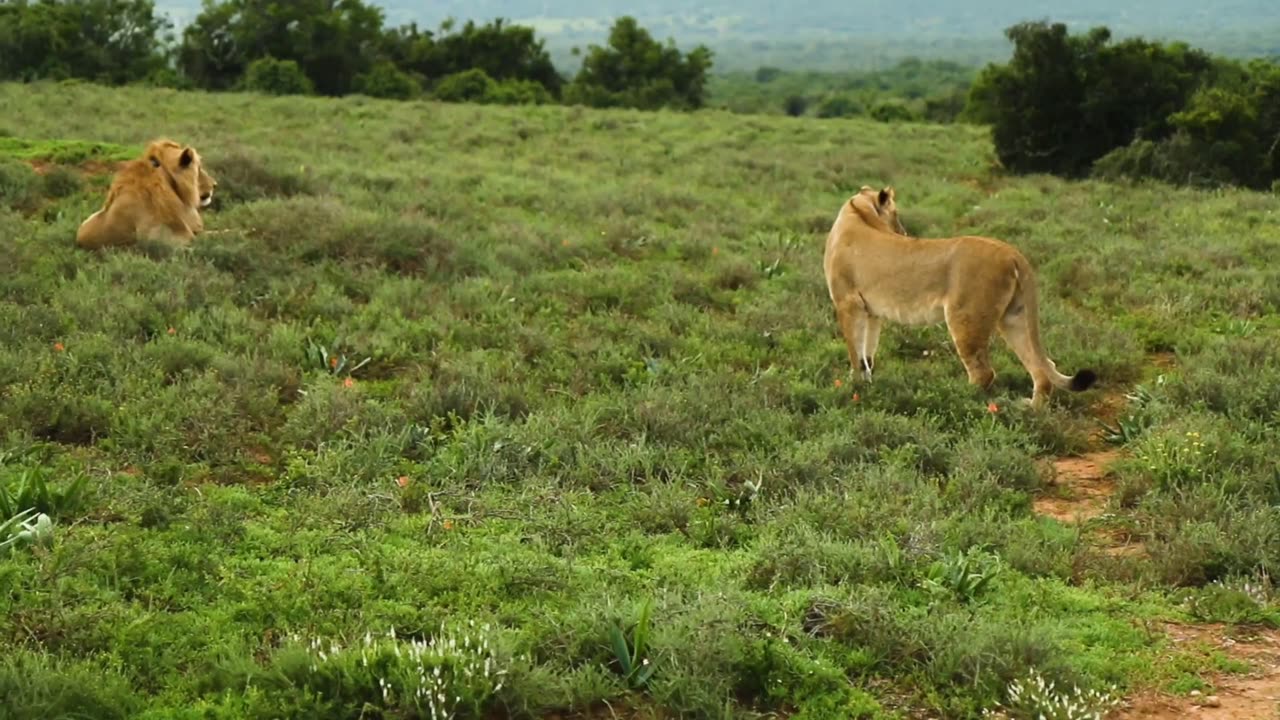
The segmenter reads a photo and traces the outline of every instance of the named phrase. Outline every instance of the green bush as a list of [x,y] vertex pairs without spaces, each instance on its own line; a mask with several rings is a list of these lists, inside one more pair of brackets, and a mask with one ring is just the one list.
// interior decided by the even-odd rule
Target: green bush
[[447,102],[480,102],[493,95],[496,90],[496,83],[486,72],[480,69],[471,69],[444,77],[437,83],[432,92],[435,98]]
[[374,65],[368,73],[359,77],[357,81],[359,92],[372,97],[405,100],[415,97],[421,93],[421,89],[417,80],[407,73],[397,68],[393,63],[384,61]]
[[314,88],[311,81],[295,60],[278,60],[269,56],[250,62],[245,72],[242,83],[246,90],[273,95],[300,95],[311,94]]

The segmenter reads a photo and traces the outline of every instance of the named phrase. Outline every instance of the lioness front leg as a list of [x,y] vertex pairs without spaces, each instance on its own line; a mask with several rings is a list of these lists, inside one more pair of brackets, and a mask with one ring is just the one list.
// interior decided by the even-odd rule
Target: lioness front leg
[[866,324],[865,345],[863,351],[863,357],[867,367],[865,368],[868,381],[875,367],[875,358],[877,351],[882,326],[882,322],[880,318],[873,316],[868,316]]
[[851,367],[851,372],[855,373],[861,370],[865,380],[870,381],[872,376],[871,363],[866,353],[868,346],[870,325],[872,321],[860,297],[854,295],[839,301],[836,305],[837,319],[846,343],[847,351]]

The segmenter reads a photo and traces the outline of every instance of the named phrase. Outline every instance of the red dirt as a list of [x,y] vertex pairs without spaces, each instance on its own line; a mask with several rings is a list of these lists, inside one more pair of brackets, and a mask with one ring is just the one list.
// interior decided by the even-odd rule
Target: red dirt
[[[76,166],[83,176],[92,176],[109,175],[119,170],[125,163],[117,162],[109,163],[96,160],[86,160]],[[30,160],[29,164],[36,173],[43,176],[60,166],[47,160]]]
[[1108,478],[1107,467],[1121,456],[1116,450],[1101,450],[1078,457],[1067,457],[1055,459],[1053,465],[1055,475],[1054,486],[1059,492],[1051,496],[1041,496],[1033,502],[1034,511],[1065,523],[1075,524],[1092,519],[1102,514],[1108,500],[1114,491],[1114,483]]
[[1211,691],[1183,697],[1150,692],[1140,694],[1109,715],[1107,720],[1172,720],[1178,718],[1204,718],[1212,720],[1274,720],[1280,717],[1280,631],[1268,629],[1234,629],[1218,624],[1192,625],[1166,624],[1165,630],[1172,645],[1181,650],[1189,649],[1221,653],[1233,659],[1247,662],[1252,669],[1244,675],[1217,675],[1210,679]]

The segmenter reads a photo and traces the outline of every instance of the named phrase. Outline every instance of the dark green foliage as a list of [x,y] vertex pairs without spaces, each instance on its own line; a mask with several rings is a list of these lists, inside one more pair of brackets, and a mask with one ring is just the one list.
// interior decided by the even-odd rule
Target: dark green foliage
[[997,155],[1004,166],[1016,172],[1044,172],[1076,177],[1093,172],[1108,177],[1152,177],[1182,183],[1209,184],[1235,183],[1267,189],[1276,177],[1276,140],[1280,131],[1280,66],[1261,60],[1246,66],[1218,59],[1180,43],[1158,44],[1135,38],[1113,43],[1107,28],[1096,28],[1085,35],[1069,36],[1064,24],[1022,23],[1006,31],[1016,48],[1009,64],[988,66],[971,89],[966,116],[991,124]]
[[539,84],[553,96],[557,96],[563,83],[543,45],[531,28],[509,24],[500,18],[482,25],[468,20],[458,31],[450,20],[443,23],[438,33],[424,32],[411,25],[388,31],[385,41],[388,56],[400,68],[435,82],[445,77],[476,69],[496,81],[523,81]]
[[145,78],[165,67],[165,50],[171,22],[156,14],[153,0],[14,0],[0,4],[0,80],[29,80],[74,78],[109,84],[121,84]]
[[242,83],[244,89],[273,95],[303,95],[312,93],[314,89],[310,80],[294,60],[278,60],[269,56],[249,62]]
[[1016,47],[1008,65],[989,65],[976,82],[970,94],[974,117],[992,122],[996,151],[1003,165],[1018,172],[1048,172],[1069,175],[1086,174],[1094,161],[1109,151],[1141,137],[1158,141],[1170,133],[1169,115],[1181,107],[1213,68],[1209,56],[1178,44],[1164,46],[1133,38],[1112,45],[1109,30],[1099,27],[1082,36],[1069,36],[1065,25],[1039,22],[1014,25],[1006,33]]
[[357,89],[361,93],[372,97],[405,100],[415,97],[422,91],[419,84],[414,77],[398,68],[395,64],[388,61],[382,61],[375,64],[369,72],[357,78]]
[[449,102],[480,102],[489,97],[495,92],[497,84],[484,70],[476,68],[446,76],[437,83],[432,92],[437,99]]
[[610,31],[608,43],[604,46],[592,45],[587,51],[580,71],[566,91],[566,101],[596,107],[697,109],[704,104],[707,75],[712,63],[712,52],[702,45],[684,54],[672,44],[664,46],[656,40],[629,15],[616,20]]
[[177,53],[179,68],[200,87],[217,90],[229,89],[237,84],[254,61],[269,58],[295,62],[320,94],[343,95],[354,91],[357,77],[369,71],[375,59],[369,50],[380,46],[384,32],[382,10],[361,0],[305,0],[283,3],[260,0],[223,0],[205,5],[203,12],[183,31],[182,43]]

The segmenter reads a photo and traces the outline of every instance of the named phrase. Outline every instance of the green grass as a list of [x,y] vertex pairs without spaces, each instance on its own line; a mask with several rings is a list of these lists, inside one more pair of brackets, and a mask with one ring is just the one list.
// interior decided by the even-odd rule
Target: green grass
[[[110,143],[103,143],[79,140],[62,141],[56,140],[37,140],[7,136],[0,136],[0,157],[32,161],[44,161],[63,164],[73,164],[93,160],[104,162],[121,161],[131,159],[139,154],[141,150]],[[145,144],[145,139],[138,144]]]
[[[904,718],[912,707],[950,718],[975,717],[1031,671],[1087,687],[1184,686],[1214,664],[1196,656],[1170,667],[1163,639],[1141,628],[1153,617],[1273,622],[1270,586],[1243,580],[1280,571],[1280,462],[1275,454],[1280,284],[1274,196],[999,177],[983,129],[740,116],[295,99],[37,84],[0,86],[0,256],[0,481],[13,493],[37,471],[57,503],[52,546],[25,546],[0,558],[0,717],[431,717],[416,691],[420,671],[457,698],[459,717],[534,717],[633,707],[640,717]],[[1031,384],[1009,351],[997,350],[996,414],[967,383],[943,328],[886,328],[874,386],[851,382],[820,271],[823,237],[840,203],[861,184],[894,183],[908,229],[919,234],[989,233],[1016,243],[1040,269],[1045,342],[1062,369],[1097,368],[1104,386],[1086,395],[1059,395],[1040,417],[1018,406]],[[103,182],[50,186],[24,160],[49,137],[135,151],[157,134],[195,143],[221,185],[203,235],[188,254],[152,248],[91,254],[74,249],[76,225],[100,205]],[[1046,482],[1038,460],[1087,448],[1095,399],[1143,386],[1123,416],[1126,456],[1113,518],[1139,530],[1149,557],[1109,557],[1082,532],[1033,515],[1029,500]],[[614,647],[620,635],[636,660],[656,669],[625,676]],[[1156,371],[1148,354],[1176,351],[1176,369]],[[468,646],[419,647],[443,632]]]

